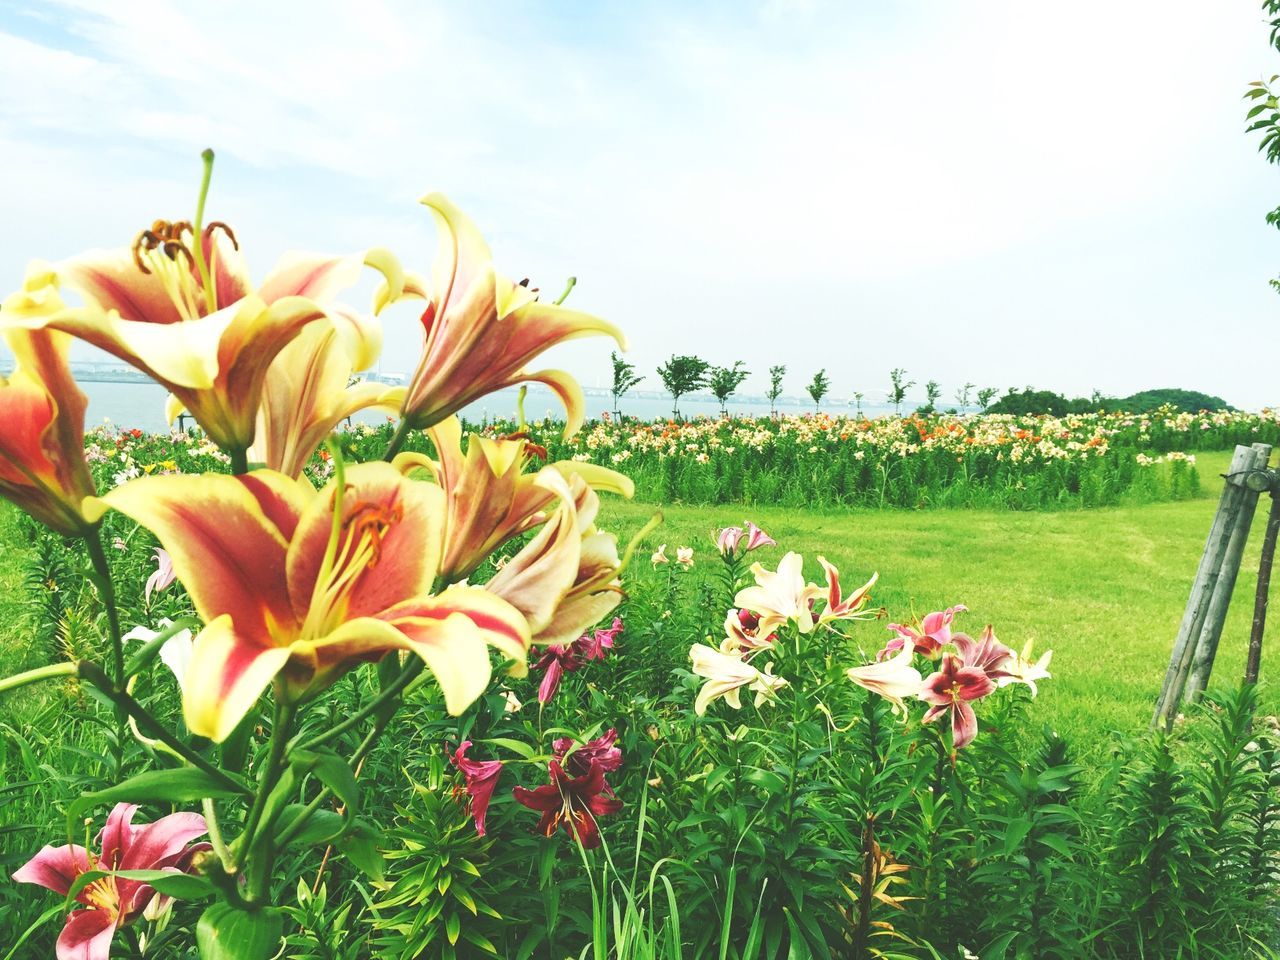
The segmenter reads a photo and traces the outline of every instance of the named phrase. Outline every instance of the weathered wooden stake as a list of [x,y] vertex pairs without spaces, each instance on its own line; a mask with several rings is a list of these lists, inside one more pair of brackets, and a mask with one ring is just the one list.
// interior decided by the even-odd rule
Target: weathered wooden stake
[[1271,505],[1260,559],[1253,620],[1244,683],[1256,684],[1259,675],[1262,644],[1268,607],[1271,575],[1280,527],[1280,473],[1269,472]]
[[1239,478],[1253,470],[1258,453],[1254,448],[1241,445],[1236,447],[1219,504],[1193,584],[1187,606],[1175,640],[1167,672],[1152,720],[1152,728],[1162,724],[1169,728],[1177,714],[1199,641],[1204,629],[1217,583],[1223,572],[1223,562],[1227,555],[1240,513],[1245,501],[1246,488]]
[[1222,564],[1222,568],[1211,598],[1204,625],[1198,640],[1182,700],[1189,702],[1196,702],[1207,688],[1237,580],[1244,551],[1254,520],[1259,493],[1267,487],[1267,483],[1257,484],[1254,478],[1268,478],[1267,467],[1271,449],[1270,445],[1256,443],[1252,445],[1254,456],[1251,471],[1236,479],[1244,488],[1240,508]]

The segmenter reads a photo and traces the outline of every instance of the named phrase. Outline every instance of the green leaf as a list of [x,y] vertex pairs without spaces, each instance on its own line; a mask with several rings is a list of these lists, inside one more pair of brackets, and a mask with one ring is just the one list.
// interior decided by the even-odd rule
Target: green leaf
[[198,921],[196,936],[201,960],[269,960],[278,952],[283,928],[283,918],[281,912],[273,908],[266,908],[252,913],[236,909],[225,903],[217,903],[207,909]]
[[380,881],[384,878],[384,859],[373,836],[354,831],[334,841],[334,845],[356,867],[373,880]]
[[535,755],[534,749],[529,745],[521,741],[508,738],[492,738],[479,741],[483,744],[499,746],[516,754],[527,761]]
[[294,751],[290,758],[291,764],[300,776],[304,773],[310,773],[316,776],[320,781],[333,790],[347,808],[348,816],[352,816],[356,813],[359,803],[359,789],[353,772],[348,762],[332,750],[324,749],[311,751]]
[[451,945],[456,944],[460,934],[460,922],[458,914],[451,912],[446,916],[445,925],[446,934]]
[[77,894],[97,880],[110,876],[147,883],[160,893],[178,900],[202,899],[214,893],[214,889],[208,879],[202,876],[159,870],[126,870],[122,871],[90,870],[78,875],[70,887],[65,901],[69,905]]
[[[109,788],[85,794],[68,806],[67,821],[72,826],[84,812],[96,806],[124,802],[137,803],[151,801],[175,803],[211,798],[226,798],[240,796],[240,792],[231,789],[205,772],[195,767],[146,771]],[[68,829],[74,832],[73,826]]]

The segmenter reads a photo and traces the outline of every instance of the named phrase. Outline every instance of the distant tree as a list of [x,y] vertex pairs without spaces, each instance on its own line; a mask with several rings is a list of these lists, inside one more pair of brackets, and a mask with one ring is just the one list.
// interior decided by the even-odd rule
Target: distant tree
[[657,372],[665,387],[673,399],[673,416],[679,418],[678,401],[680,397],[707,385],[707,379],[710,368],[709,362],[695,356],[685,355],[673,355],[667,362],[658,368]]
[[860,419],[862,415],[861,403],[865,393],[858,391],[854,391],[853,395],[856,407],[856,414]]
[[896,368],[891,371],[892,388],[890,398],[894,404],[895,410],[895,415],[899,415],[901,404],[905,400],[906,392],[909,388],[915,385],[915,381],[905,381],[907,370],[900,368]]
[[1125,412],[1144,413],[1169,404],[1182,412],[1217,411],[1231,408],[1222,398],[1204,393],[1176,388],[1161,388],[1142,391],[1120,400],[1103,398],[1103,405],[1108,408],[1120,409]]
[[954,395],[959,410],[962,411],[969,406],[971,391],[975,388],[975,384],[971,383],[965,383],[962,388],[957,389]]
[[[1280,92],[1276,86],[1279,75],[1273,75],[1268,81],[1260,80],[1251,82],[1244,96],[1250,106],[1245,118],[1247,124],[1246,133],[1261,133],[1259,148],[1270,164],[1280,165]],[[1270,44],[1280,51],[1280,0],[1263,0],[1261,6],[1270,18]],[[1265,215],[1267,223],[1280,228],[1280,206]],[[1280,279],[1273,278],[1269,282],[1274,289],[1280,292]]]
[[924,415],[931,415],[936,413],[936,403],[940,399],[942,392],[940,385],[937,381],[931,380],[925,384],[926,398],[926,403],[916,411]]
[[771,409],[771,416],[775,414],[776,401],[782,392],[782,382],[787,369],[785,365],[777,365],[769,367],[770,383],[770,387],[767,396],[770,401]]
[[998,389],[993,387],[987,387],[978,390],[976,397],[981,410],[985,412],[998,392]]
[[726,413],[727,401],[746,378],[749,374],[743,361],[736,361],[732,367],[711,367],[707,382],[710,389],[719,402],[722,415]]
[[613,410],[615,417],[620,417],[619,402],[621,397],[641,382],[645,377],[635,374],[635,367],[621,358],[616,351],[610,353],[613,366],[613,379],[611,391],[613,402]]
[[811,382],[807,385],[806,390],[815,403],[815,412],[817,412],[823,399],[829,391],[830,382],[824,368],[815,374]]

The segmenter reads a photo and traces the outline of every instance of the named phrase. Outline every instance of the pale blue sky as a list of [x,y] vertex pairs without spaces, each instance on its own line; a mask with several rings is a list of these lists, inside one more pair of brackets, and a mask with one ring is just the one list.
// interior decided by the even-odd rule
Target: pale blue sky
[[[12,289],[30,257],[59,258],[89,247],[123,244],[152,219],[191,216],[202,147],[219,151],[210,214],[234,224],[258,277],[288,248],[345,251],[383,243],[418,270],[429,265],[434,232],[416,197],[439,188],[472,214],[490,239],[501,271],[557,289],[569,273],[581,280],[570,303],[623,325],[642,373],[675,351],[749,364],[758,390],[770,363],[787,363],[789,393],[826,366],[836,394],[883,391],[892,366],[954,386],[1034,384],[1075,394],[1174,385],[1203,389],[1250,408],[1280,402],[1275,371],[1277,298],[1265,281],[1280,270],[1280,237],[1262,218],[1280,199],[1280,179],[1242,132],[1244,84],[1280,68],[1253,0],[1083,0],[1072,5],[1005,2],[517,3],[70,3],[0,4],[0,284]],[[591,385],[606,377],[608,343],[583,341],[552,356]],[[411,315],[389,317],[386,370],[405,370],[418,346]]]

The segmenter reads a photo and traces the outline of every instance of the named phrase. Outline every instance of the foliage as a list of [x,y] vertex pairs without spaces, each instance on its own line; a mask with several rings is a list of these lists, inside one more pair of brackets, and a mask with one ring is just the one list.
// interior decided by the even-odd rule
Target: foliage
[[669,360],[658,368],[657,372],[665,387],[673,399],[673,416],[679,418],[678,403],[680,397],[707,385],[711,365],[703,359],[689,355],[673,355]]
[[619,416],[619,403],[622,396],[643,381],[644,377],[636,374],[634,365],[627,362],[615,352],[611,352],[612,374],[611,396],[613,401],[613,408],[615,416]]
[[892,387],[889,396],[891,401],[894,405],[895,414],[900,413],[901,405],[905,399],[907,390],[915,385],[915,381],[906,380],[907,371],[902,368],[894,368],[890,374]]
[[707,378],[707,385],[720,404],[722,415],[725,411],[727,401],[749,374],[742,361],[735,361],[732,367],[712,367]]
[[814,402],[815,406],[815,411],[819,408],[822,400],[829,392],[830,381],[824,369],[816,372],[810,382],[806,387],[806,391]]
[[776,402],[782,393],[782,383],[787,369],[785,365],[775,365],[769,367],[770,385],[766,395],[770,402],[770,411],[771,415],[775,412]]

